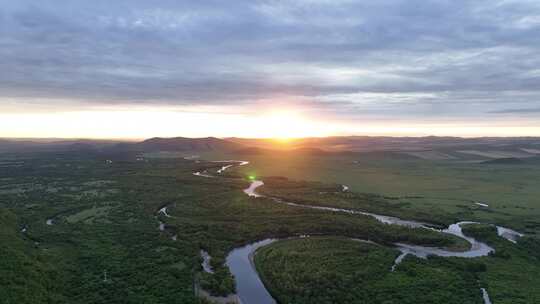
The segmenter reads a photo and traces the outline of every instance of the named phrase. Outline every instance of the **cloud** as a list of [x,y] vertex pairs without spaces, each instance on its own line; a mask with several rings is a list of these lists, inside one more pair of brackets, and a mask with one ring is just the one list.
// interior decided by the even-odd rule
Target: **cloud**
[[498,114],[533,114],[540,113],[540,108],[517,108],[515,109],[506,109],[494,111],[489,112],[491,113]]
[[120,105],[257,105],[282,100],[331,115],[353,116],[371,114],[391,117],[432,115],[459,117],[481,116],[485,113],[507,113],[509,107],[536,108],[540,103],[540,40],[536,39],[540,34],[540,6],[537,1],[470,0],[450,1],[407,0],[374,2],[309,0],[297,1],[147,1],[139,0],[95,1],[21,0],[4,3],[0,10],[0,98],[15,100],[58,102],[61,107],[70,99],[73,104]]

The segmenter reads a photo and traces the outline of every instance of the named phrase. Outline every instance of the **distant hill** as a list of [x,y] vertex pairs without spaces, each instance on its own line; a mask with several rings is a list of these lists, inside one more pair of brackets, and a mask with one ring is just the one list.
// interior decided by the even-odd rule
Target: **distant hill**
[[270,139],[262,139],[228,138],[229,141],[243,144],[245,146],[269,149],[292,150],[297,149],[312,148],[319,149],[330,152],[345,151],[361,152],[380,151],[391,151],[410,152],[431,150],[436,151],[445,151],[445,153],[462,150],[466,151],[481,152],[505,151],[509,157],[528,157],[536,154],[540,155],[540,138],[530,137],[501,138],[487,137],[475,138],[441,137],[430,136],[424,137],[397,137],[375,136],[333,136],[331,137],[309,138],[292,139],[284,144],[280,144],[274,140]]
[[34,140],[0,139],[0,153],[39,152],[56,152],[65,151],[114,153],[121,152],[147,152],[170,151],[202,152],[211,151],[221,151],[228,152],[247,148],[244,145],[226,140],[213,137],[201,138],[187,138],[183,137],[167,138],[154,137],[140,142],[130,142],[99,140],[91,140],[81,139],[73,140],[69,139],[63,140],[58,139],[52,140],[48,140],[38,139]]
[[540,165],[540,156],[534,156],[536,157],[518,158],[502,158],[481,162],[484,164],[512,164],[533,165]]
[[231,151],[238,150],[245,147],[243,145],[229,141],[213,137],[201,138],[187,138],[183,137],[167,138],[163,138],[155,137],[157,138],[152,138],[136,143],[123,143],[116,146],[114,149],[128,151],[146,152],[169,151],[184,151],[195,152],[218,151]]
[[271,139],[227,138],[222,139],[213,137],[199,138],[188,138],[184,137],[164,138],[157,137],[138,142],[106,140],[71,139],[0,139],[0,153],[64,151],[94,152],[98,153],[151,152],[165,151],[180,152],[208,152],[215,151],[236,153],[240,155],[250,155],[280,153],[288,153],[302,155],[321,155],[340,153],[357,153],[374,152],[373,156],[367,153],[364,157],[420,158],[430,160],[463,160],[479,162],[483,161],[497,163],[516,163],[516,159],[528,159],[540,156],[540,138],[527,137],[499,138],[416,137],[335,136],[331,137],[293,139],[286,141]]
[[484,164],[521,164],[525,162],[521,159],[517,158],[500,158],[498,159],[490,160],[482,162]]
[[246,147],[248,148],[243,148],[238,150],[232,151],[235,153],[233,154],[242,155],[258,155],[271,153],[275,153],[275,151],[258,147]]
[[398,151],[370,151],[366,152],[358,152],[355,154],[358,158],[358,160],[383,160],[387,159],[400,160],[416,160],[420,159],[419,157]]
[[34,152],[49,152],[72,151],[99,151],[115,145],[119,143],[119,141],[100,140],[76,139],[67,139],[63,140],[59,139],[52,140],[34,139],[25,140],[13,139],[0,139],[0,153],[11,153]]
[[[319,148],[313,147],[300,147],[302,148],[298,148],[291,151],[293,153],[300,154],[315,155],[320,156],[329,154],[329,152]],[[347,151],[342,151],[345,152]]]

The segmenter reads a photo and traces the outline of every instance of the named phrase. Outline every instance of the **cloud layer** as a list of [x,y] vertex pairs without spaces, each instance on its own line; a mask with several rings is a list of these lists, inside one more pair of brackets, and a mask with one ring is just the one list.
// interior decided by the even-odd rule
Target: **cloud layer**
[[245,1],[51,0],[0,0],[0,109],[25,104],[56,107],[81,107],[89,105],[158,105],[207,106],[263,106],[273,103],[293,104],[318,114],[353,119],[364,116],[394,118],[417,117],[461,119],[487,116],[539,116],[540,101],[540,2],[535,0],[485,0],[433,1],[425,0],[379,1],[313,0],[291,1]]

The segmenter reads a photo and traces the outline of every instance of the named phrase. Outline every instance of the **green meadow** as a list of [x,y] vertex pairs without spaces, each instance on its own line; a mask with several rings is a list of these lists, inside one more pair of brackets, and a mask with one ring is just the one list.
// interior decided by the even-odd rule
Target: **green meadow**
[[[212,159],[238,159],[249,160],[251,164],[236,169],[240,174],[264,177],[280,176],[299,181],[315,181],[330,184],[347,185],[352,192],[381,194],[396,203],[406,204],[403,209],[428,213],[444,213],[448,218],[495,223],[511,227],[529,233],[540,233],[540,188],[537,183],[540,179],[540,163],[510,164],[489,164],[467,160],[428,160],[373,152],[369,153],[316,155],[292,153],[281,153],[257,155],[204,155]],[[490,207],[483,207],[474,203],[488,204]]]

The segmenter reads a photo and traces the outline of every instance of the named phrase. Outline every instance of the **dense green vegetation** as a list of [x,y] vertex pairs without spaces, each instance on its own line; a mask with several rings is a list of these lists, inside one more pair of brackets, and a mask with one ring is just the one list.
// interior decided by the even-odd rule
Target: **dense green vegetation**
[[[535,303],[540,298],[537,289],[530,287],[540,284],[538,273],[540,264],[538,253],[540,242],[537,237],[533,234],[519,240],[517,245],[497,236],[495,225],[467,225],[464,232],[480,240],[484,240],[497,250],[489,257],[475,259],[487,265],[488,271],[480,276],[485,287],[489,292],[495,303]],[[330,185],[313,182],[304,182],[292,181],[282,178],[265,178],[265,186],[261,188],[260,192],[299,203],[347,208],[382,213],[434,223],[441,223],[448,224],[467,217],[456,218],[446,215],[439,210],[433,210],[431,216],[421,211],[415,212],[404,208],[404,204],[395,204],[391,198],[374,195],[342,192],[339,185]],[[518,269],[529,269],[530,271],[522,272]]]
[[397,267],[395,272],[390,271],[393,262],[399,251],[374,244],[339,238],[325,238],[313,237],[302,239],[284,240],[260,249],[255,253],[255,264],[265,283],[280,303],[448,303],[482,303],[481,295],[477,280],[478,274],[485,268],[473,261],[464,259],[448,259],[436,258],[424,260],[409,256]]
[[[19,256],[19,262],[2,259],[0,267],[9,269],[16,263],[26,263],[28,271],[34,271],[37,283],[20,285],[27,277],[23,271],[10,273],[14,286],[2,285],[3,299],[17,299],[18,303],[35,302],[29,298],[23,299],[18,288],[26,288],[27,294],[37,298],[40,294],[56,303],[196,303],[193,285],[197,276],[201,285],[215,295],[225,295],[234,291],[233,280],[223,263],[229,250],[240,245],[268,237],[281,237],[299,234],[331,234],[373,239],[381,243],[402,242],[437,245],[453,245],[457,240],[431,231],[383,225],[369,217],[295,208],[264,199],[248,198],[242,191],[249,183],[231,173],[219,178],[195,177],[192,172],[206,170],[214,173],[222,164],[176,159],[137,160],[136,155],[126,154],[112,155],[65,153],[61,154],[17,155],[4,157],[0,174],[0,207],[8,216],[2,217],[2,225],[12,228],[6,232],[3,250],[14,251],[11,256]],[[202,247],[212,255],[212,265],[216,271],[213,275],[201,274],[199,251]],[[156,213],[162,206],[168,206],[169,217]],[[165,223],[164,231],[158,230],[159,220]],[[52,219],[52,225],[45,224],[47,219]],[[176,234],[176,242],[170,238]],[[26,232],[19,231],[26,226]]]
[[486,265],[487,271],[480,276],[483,284],[489,291],[493,303],[513,304],[536,303],[540,303],[540,289],[536,287],[540,285],[540,242],[537,238],[527,237],[520,239],[517,245],[512,243],[497,236],[495,227],[487,225],[469,225],[464,228],[464,232],[478,239],[485,241],[496,249],[495,253],[488,257],[479,258],[479,260]]
[[57,303],[63,301],[55,281],[59,279],[58,273],[39,256],[32,247],[35,245],[30,242],[26,242],[18,236],[20,230],[16,223],[16,218],[12,213],[4,209],[0,209],[0,223],[2,227],[0,230],[0,256],[2,257],[0,265],[0,284],[2,292],[0,294],[2,303]]
[[[224,296],[235,291],[234,281],[224,263],[226,255],[232,248],[269,237],[288,237],[302,234],[338,236],[372,240],[384,246],[397,242],[462,249],[466,244],[460,239],[424,229],[411,229],[382,224],[371,217],[293,207],[265,198],[249,198],[241,191],[248,186],[247,173],[259,175],[255,165],[233,168],[216,178],[194,177],[193,172],[206,170],[212,175],[224,164],[170,157],[146,159],[129,152],[112,154],[67,152],[32,154],[3,155],[0,160],[0,242],[0,303],[199,303],[195,293],[197,284],[215,296]],[[368,279],[379,267],[387,273],[397,252],[386,247],[353,242],[354,250],[371,254],[351,256],[349,268],[359,276],[349,276],[345,272],[308,274],[311,266],[300,262],[292,268],[305,275],[301,282],[310,286],[330,278],[342,281],[332,294],[338,299],[345,299],[343,286],[352,286],[357,279],[381,292],[371,295],[377,299],[403,299],[398,303],[407,303],[407,298],[400,298],[404,290],[415,290],[440,303],[454,303],[453,299],[477,299],[479,285],[487,288],[495,303],[534,303],[528,299],[538,299],[532,284],[537,284],[539,242],[533,237],[524,239],[516,245],[492,235],[492,231],[468,231],[480,234],[497,248],[497,253],[489,257],[465,261],[461,259],[428,259],[406,258],[396,272],[372,285]],[[414,197],[402,197],[341,191],[341,185],[333,183],[304,182],[262,176],[266,184],[261,191],[300,203],[343,207],[444,224],[457,220],[475,218],[482,213],[487,222],[496,221],[509,222],[511,227],[528,227],[526,232],[535,232],[534,219],[513,223],[510,219],[523,218],[511,208],[486,211],[476,206],[458,207],[459,213],[444,208],[419,206]],[[319,245],[313,239],[306,240],[320,259],[333,252],[329,241],[350,244],[344,239],[327,239]],[[209,251],[214,274],[204,273],[201,268],[200,248]],[[292,291],[287,287],[275,285],[272,290],[280,300]],[[348,267],[327,257],[328,265],[343,272]],[[459,292],[452,292],[461,286],[456,277],[474,285]],[[359,289],[353,296],[359,299],[370,294]],[[359,265],[366,261],[373,265],[365,273]],[[487,266],[487,272],[478,272],[475,262]],[[309,297],[320,296],[319,291],[307,289]],[[439,293],[428,291],[445,285],[450,286]],[[343,244],[343,252],[334,252],[338,256],[353,249]],[[166,205],[169,217],[157,211]],[[275,280],[269,274],[266,278],[271,286]],[[527,273],[518,270],[524,267],[535,270]],[[159,221],[164,222],[164,231],[159,230]],[[305,175],[306,180],[318,179]],[[52,219],[52,225],[47,225],[47,219]],[[293,282],[284,277],[283,282]],[[443,283],[432,282],[435,278]]]
[[[10,243],[2,242],[9,250],[18,250],[19,256],[23,251],[37,267],[28,264],[27,268],[36,272],[35,279],[27,279],[23,273],[17,273],[13,280],[14,284],[22,281],[41,284],[27,286],[24,294],[36,295],[41,285],[46,285],[48,297],[55,296],[49,303],[127,303],[173,303],[181,299],[194,302],[191,275],[196,257],[194,247],[183,241],[172,243],[160,236],[155,219],[145,212],[147,205],[137,201],[140,197],[135,189],[138,179],[125,179],[123,175],[129,175],[133,165],[125,165],[124,171],[120,171],[100,160],[90,159],[79,159],[71,155],[55,158],[24,159],[25,165],[2,169],[2,193],[0,201],[4,211],[13,214],[10,220],[2,218],[2,225],[13,224]],[[2,284],[2,293],[10,298],[22,295],[18,290]],[[20,300],[15,303],[37,303],[29,298]],[[2,267],[8,267],[10,262],[2,258]],[[53,271],[40,271],[38,267],[47,267]],[[46,225],[47,218],[53,219],[53,225]],[[24,251],[15,245],[19,243],[25,244]],[[25,233],[20,231],[22,227],[28,227]],[[107,210],[107,212],[93,212],[96,210]]]

